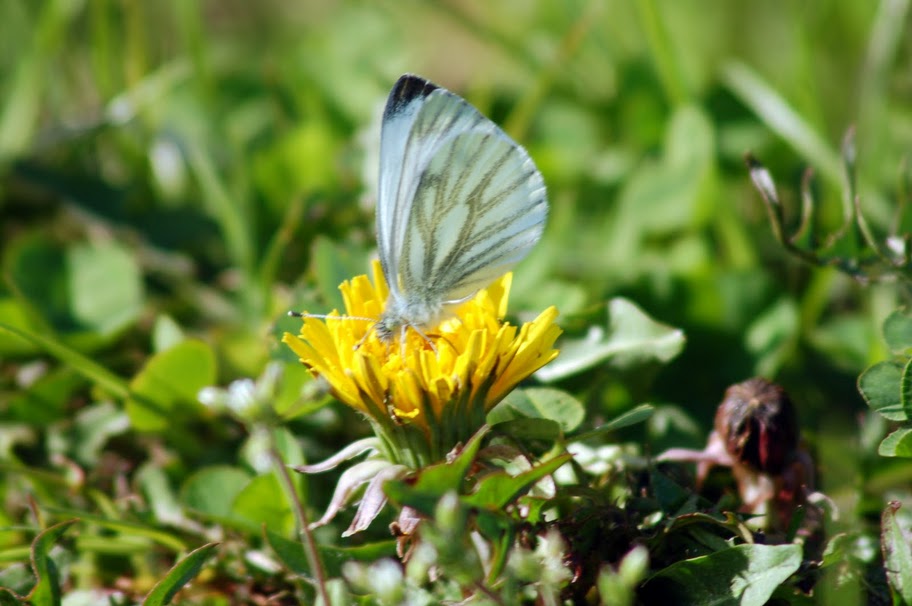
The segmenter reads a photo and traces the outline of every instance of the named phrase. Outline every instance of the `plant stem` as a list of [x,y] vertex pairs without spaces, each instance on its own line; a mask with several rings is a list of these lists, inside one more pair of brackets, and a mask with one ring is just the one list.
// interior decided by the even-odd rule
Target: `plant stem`
[[292,502],[300,537],[304,545],[309,567],[312,572],[317,591],[324,605],[329,606],[331,604],[326,584],[325,572],[321,561],[316,542],[310,530],[308,517],[282,456],[277,447],[273,432],[268,429],[269,441],[269,454],[284,488]]

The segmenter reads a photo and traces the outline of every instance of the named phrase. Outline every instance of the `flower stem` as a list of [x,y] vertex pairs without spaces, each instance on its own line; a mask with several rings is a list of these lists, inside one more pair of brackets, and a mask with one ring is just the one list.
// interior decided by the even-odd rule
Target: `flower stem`
[[273,431],[268,431],[269,439],[269,455],[275,467],[281,482],[292,503],[300,538],[304,545],[308,564],[313,576],[315,586],[323,604],[327,605],[331,604],[326,584],[325,571],[320,557],[316,542],[310,530],[308,517],[283,458],[277,447]]

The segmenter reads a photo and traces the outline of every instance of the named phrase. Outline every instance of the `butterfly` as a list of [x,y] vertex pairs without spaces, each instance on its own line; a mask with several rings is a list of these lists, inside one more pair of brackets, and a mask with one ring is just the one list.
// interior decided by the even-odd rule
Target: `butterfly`
[[403,337],[408,326],[418,331],[439,321],[448,307],[465,301],[521,261],[541,238],[548,212],[544,180],[527,151],[459,96],[420,77],[406,73],[396,83],[388,96],[381,127],[380,168],[376,224],[379,259],[390,291],[383,313],[374,328],[382,341],[389,342],[398,330]]
[[390,291],[384,310],[372,328],[380,340],[389,344],[398,333],[404,347],[406,329],[410,327],[430,342],[422,331],[443,319],[447,308],[466,301],[525,257],[541,237],[548,212],[544,180],[526,150],[459,96],[416,75],[407,74],[400,77],[389,94],[381,124],[380,163],[376,227],[380,264]]

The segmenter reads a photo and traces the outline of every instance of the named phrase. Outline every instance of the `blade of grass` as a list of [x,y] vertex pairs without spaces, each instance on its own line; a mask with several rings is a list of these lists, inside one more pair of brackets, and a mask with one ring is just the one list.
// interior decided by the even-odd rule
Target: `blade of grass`
[[175,552],[181,552],[187,550],[187,544],[180,538],[164,529],[133,522],[107,518],[99,515],[94,515],[74,508],[52,507],[44,507],[43,510],[49,514],[60,516],[77,516],[81,522],[95,525],[125,534],[149,538],[159,544]]
[[890,67],[896,60],[900,46],[908,31],[908,22],[909,0],[882,0],[879,5],[867,39],[869,40],[863,68],[860,71],[861,81],[858,87],[860,124],[859,132],[864,139],[860,146],[865,150],[866,162],[876,163],[879,159],[884,158],[883,152],[890,148],[879,143],[889,135],[888,105],[890,97]]
[[753,111],[766,125],[811,162],[824,177],[833,183],[841,186],[843,177],[842,163],[839,156],[790,104],[752,69],[746,65],[737,61],[732,61],[723,66],[722,79],[731,92]]
[[258,277],[264,291],[268,291],[271,285],[275,281],[279,266],[286,248],[291,241],[300,225],[307,204],[303,198],[297,197],[290,202],[286,208],[278,229],[270,241],[259,265]]
[[[543,67],[540,61],[535,54],[528,52],[522,44],[489,21],[479,18],[474,12],[469,10],[461,3],[446,2],[442,3],[428,3],[424,5],[430,10],[437,13],[455,25],[462,27],[464,31],[477,38],[505,51],[508,56],[531,73],[538,73]],[[406,9],[413,12],[413,7]]]
[[129,389],[125,381],[104,367],[77,351],[59,342],[25,330],[0,323],[0,329],[32,343],[62,362],[70,366],[80,374],[107,390],[119,398],[125,399],[129,394]]
[[[210,157],[198,143],[188,141],[186,145],[188,162],[198,182],[203,194],[203,200],[209,213],[219,225],[225,239],[226,245],[235,265],[240,269],[246,286],[253,284],[254,258],[255,258],[251,232],[248,228],[249,222],[244,215],[244,207],[239,200],[240,196],[233,196],[219,175]],[[255,303],[249,298],[257,296],[255,289],[242,287],[241,291],[247,294],[247,303]],[[256,304],[250,306],[251,310],[256,309]]]
[[602,4],[595,2],[589,2],[572,26],[563,36],[557,52],[546,67],[538,71],[538,75],[528,93],[522,96],[507,119],[504,123],[504,130],[516,139],[522,141],[525,137],[536,111],[546,94],[564,71],[586,37],[592,25],[597,22],[597,13]]
[[109,101],[104,110],[104,116],[107,121],[116,125],[124,124],[146,109],[154,106],[192,76],[192,66],[186,58],[177,58],[172,61],[163,64],[155,70],[148,73],[143,78],[132,83],[129,88],[123,91]]
[[165,577],[157,583],[142,603],[145,606],[165,606],[169,604],[180,589],[197,575],[205,562],[216,548],[219,543],[209,543],[193,551],[174,565]]
[[78,12],[81,3],[70,0],[54,0],[45,3],[34,30],[31,44],[17,63],[11,85],[3,91],[5,96],[0,112],[0,160],[19,154],[30,144],[43,105],[41,101],[42,93],[49,80],[48,68],[51,57],[63,47],[62,38],[67,32],[69,22]]
[[88,9],[90,22],[89,34],[91,38],[90,53],[90,58],[95,85],[101,97],[105,99],[114,94],[116,88],[114,76],[116,55],[114,48],[121,41],[117,39],[117,31],[112,22],[109,4],[109,0],[96,0],[90,4]]
[[690,96],[686,82],[679,64],[677,56],[671,45],[666,26],[662,21],[660,11],[656,6],[655,0],[638,0],[637,5],[641,23],[657,73],[670,103],[676,105],[680,105],[686,102]]

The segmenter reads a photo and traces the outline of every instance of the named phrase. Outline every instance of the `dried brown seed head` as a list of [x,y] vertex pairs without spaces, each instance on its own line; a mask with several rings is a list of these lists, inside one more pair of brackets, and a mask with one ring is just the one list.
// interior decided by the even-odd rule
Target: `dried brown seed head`
[[781,387],[762,378],[753,378],[729,387],[715,417],[715,430],[722,439],[729,454],[738,462],[759,471],[778,475],[792,457],[799,443],[799,429],[795,408],[788,395]]

